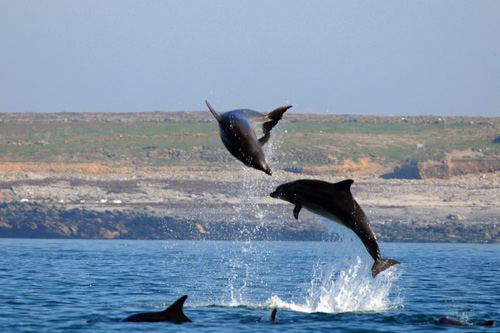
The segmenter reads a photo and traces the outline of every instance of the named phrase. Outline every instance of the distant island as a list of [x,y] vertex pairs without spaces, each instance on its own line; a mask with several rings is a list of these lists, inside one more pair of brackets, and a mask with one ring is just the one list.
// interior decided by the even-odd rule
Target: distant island
[[194,239],[328,240],[336,238],[318,217],[306,214],[296,222],[291,213],[293,207],[269,198],[269,193],[281,182],[302,178],[316,178],[332,181],[354,178],[353,194],[372,221],[373,227],[380,241],[500,242],[500,183],[500,118],[419,116],[401,117],[287,114],[275,129],[266,153],[276,174],[272,177],[245,168],[227,152],[220,141],[217,125],[208,112],[187,111],[182,112],[108,113],[0,113],[0,237],[59,238]]

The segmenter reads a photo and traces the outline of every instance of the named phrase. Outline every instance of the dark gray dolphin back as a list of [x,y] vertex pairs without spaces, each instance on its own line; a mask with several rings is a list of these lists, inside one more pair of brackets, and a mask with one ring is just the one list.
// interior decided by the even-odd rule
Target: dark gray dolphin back
[[[438,320],[438,324],[441,325],[461,326],[471,326],[476,324],[474,324],[461,321],[448,317],[443,317]],[[495,325],[493,320],[488,320],[488,321],[481,323],[480,323],[476,325],[483,326],[491,326]]]

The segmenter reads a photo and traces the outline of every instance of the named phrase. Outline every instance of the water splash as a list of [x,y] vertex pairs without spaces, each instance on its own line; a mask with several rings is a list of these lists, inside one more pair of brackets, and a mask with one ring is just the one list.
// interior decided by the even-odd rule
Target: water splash
[[[223,306],[236,307],[242,306],[257,308],[275,308],[310,313],[315,312],[332,313],[355,312],[381,312],[399,308],[403,306],[402,289],[397,284],[402,272],[401,267],[395,266],[381,273],[374,279],[371,275],[371,267],[374,261],[367,253],[360,240],[350,235],[351,231],[339,225],[338,230],[340,242],[324,243],[318,254],[310,257],[315,258],[311,263],[312,269],[308,271],[293,272],[293,280],[297,282],[296,286],[288,285],[287,274],[292,274],[293,268],[281,272],[280,277],[276,277],[275,267],[268,268],[267,261],[272,259],[273,253],[269,251],[265,243],[245,242],[241,249],[235,246],[235,252],[231,263],[226,296],[229,299],[223,302]],[[272,288],[275,283],[280,283],[278,293]],[[260,276],[266,277],[270,280],[263,285]],[[264,298],[270,292],[272,297]],[[297,246],[302,246],[298,241]],[[304,281],[301,286],[300,280]]]
[[[272,214],[266,201],[269,201],[269,195],[277,185],[277,181],[275,177],[271,177],[261,171],[245,166],[240,163],[241,170],[240,175],[241,175],[240,182],[241,180],[240,192],[238,196],[239,203],[234,206],[235,215],[234,220],[243,221],[251,220],[258,224],[256,230],[268,223],[266,217]],[[281,135],[277,128],[274,128],[270,139],[264,147],[264,151],[269,164],[275,173],[277,169],[277,152],[281,146]],[[260,126],[257,130],[257,137],[263,135]]]
[[372,311],[383,311],[394,308],[395,304],[391,301],[389,297],[392,284],[400,275],[390,271],[373,279],[370,274],[370,266],[357,257],[355,262],[349,267],[337,270],[334,264],[326,270],[320,273],[318,277],[312,280],[309,290],[309,294],[305,301],[307,306],[315,312],[325,312],[329,313],[333,312]]
[[404,306],[401,291],[396,284],[401,275],[401,270],[396,266],[381,273],[374,279],[371,275],[371,267],[374,261],[367,253],[361,242],[350,230],[331,221],[325,220],[326,228],[333,233],[338,241],[332,244],[332,256],[322,256],[315,264],[310,281],[305,285],[302,299],[288,302],[281,300],[278,296],[274,296],[268,300],[268,306],[304,312],[321,312],[328,313],[351,312],[379,312],[398,308]]
[[385,272],[380,274],[377,279],[373,279],[367,273],[366,266],[359,258],[349,269],[338,271],[333,265],[326,270],[321,272],[318,276],[313,278],[307,291],[309,293],[302,300],[296,301],[290,301],[282,300],[279,296],[275,295],[268,299],[265,305],[270,308],[276,307],[282,309],[310,313],[316,312],[331,313],[354,312],[380,312],[398,308],[403,305],[403,301],[400,295],[396,295],[395,299],[391,299],[391,290],[395,281],[399,278],[401,272]]

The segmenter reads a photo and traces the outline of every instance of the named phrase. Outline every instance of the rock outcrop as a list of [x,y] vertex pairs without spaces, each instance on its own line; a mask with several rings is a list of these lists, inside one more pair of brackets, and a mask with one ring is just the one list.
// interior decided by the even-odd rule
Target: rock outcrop
[[209,240],[299,240],[303,241],[322,240],[325,230],[321,224],[305,223],[271,224],[262,225],[248,221],[241,222],[207,221],[165,216],[158,216],[135,210],[106,210],[102,212],[76,208],[67,210],[55,206],[43,205],[35,203],[1,203],[0,208],[0,238],[38,238],[91,239],[147,239],[151,240],[160,239]]
[[489,173],[500,171],[500,160],[495,160],[482,159],[478,160],[453,160],[433,161],[419,162],[409,161],[400,166],[395,167],[394,172],[381,176],[384,178],[415,179],[430,179],[434,178],[443,179],[449,179],[450,177],[459,176],[470,174]]

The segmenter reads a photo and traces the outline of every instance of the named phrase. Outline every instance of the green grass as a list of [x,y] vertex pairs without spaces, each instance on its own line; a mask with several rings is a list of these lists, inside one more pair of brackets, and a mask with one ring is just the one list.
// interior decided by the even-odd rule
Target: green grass
[[[19,124],[10,124],[0,123],[0,162],[18,161],[49,162],[55,159],[73,161],[95,161],[116,165],[122,163],[128,163],[132,160],[139,164],[150,165],[175,165],[183,162],[173,160],[154,158],[150,151],[172,148],[188,150],[194,147],[205,147],[211,149],[224,149],[219,137],[216,123],[184,121],[166,122],[81,122],[49,123],[38,120],[31,123]],[[384,164],[407,160],[421,161],[441,159],[448,153],[454,150],[480,149],[492,156],[500,157],[500,145],[491,141],[500,134],[500,123],[450,123],[445,127],[443,123],[407,123],[403,122],[385,123],[380,122],[316,121],[301,121],[287,122],[283,121],[273,131],[273,140],[276,140],[279,153],[300,149],[309,152],[311,156],[325,154],[333,156],[337,163],[343,163],[346,159],[356,160],[367,157],[376,162]],[[300,165],[316,165],[327,162],[319,162],[312,159],[308,162],[301,162]],[[425,150],[416,148],[419,143],[425,144]],[[280,159],[288,163],[292,161],[285,157]],[[19,145],[11,142],[24,143]]]

